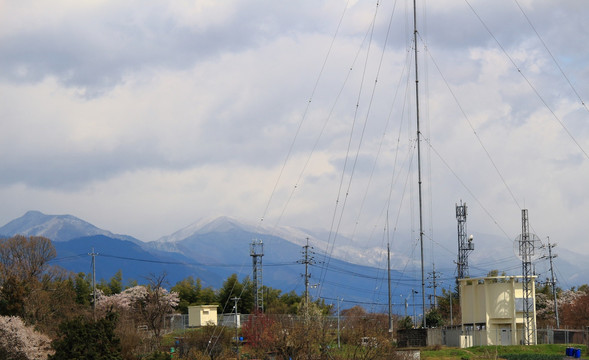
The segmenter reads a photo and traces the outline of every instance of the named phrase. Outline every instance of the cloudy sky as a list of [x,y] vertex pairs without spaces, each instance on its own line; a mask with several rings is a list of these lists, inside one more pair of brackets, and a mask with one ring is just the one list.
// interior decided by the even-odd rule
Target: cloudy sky
[[[33,209],[49,214],[72,214],[105,229],[151,242],[205,217],[225,215],[267,224],[338,231],[360,244],[380,242],[387,216],[394,243],[411,245],[418,236],[416,125],[412,3],[405,1],[304,0],[287,2],[238,0],[18,1],[0,0],[0,216],[1,225]],[[430,1],[418,2],[420,103],[424,225],[431,248],[451,252],[456,248],[455,204],[461,200],[469,204],[468,232],[497,237],[499,246],[508,246],[521,231],[521,208],[528,208],[532,231],[572,251],[589,253],[586,224],[589,211],[589,111],[583,103],[589,101],[589,9],[583,0]]]

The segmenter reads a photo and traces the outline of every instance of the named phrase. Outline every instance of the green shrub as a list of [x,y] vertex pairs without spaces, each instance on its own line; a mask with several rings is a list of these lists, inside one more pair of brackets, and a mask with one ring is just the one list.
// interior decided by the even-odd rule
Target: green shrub
[[507,360],[562,360],[564,356],[560,355],[549,354],[527,353],[520,353],[518,354],[502,354],[501,357]]

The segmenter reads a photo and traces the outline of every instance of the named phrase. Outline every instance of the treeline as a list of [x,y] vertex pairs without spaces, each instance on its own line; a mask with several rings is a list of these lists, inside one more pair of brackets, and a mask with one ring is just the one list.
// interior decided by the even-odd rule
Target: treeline
[[[233,274],[225,280],[220,288],[216,289],[211,286],[203,287],[202,282],[198,277],[189,276],[170,287],[170,291],[178,294],[179,302],[176,311],[184,314],[188,314],[188,306],[197,305],[218,305],[218,313],[233,312],[233,303],[230,299],[237,297],[240,299],[237,305],[237,311],[242,314],[250,314],[255,312],[254,284],[247,275],[240,281],[237,274]],[[264,312],[275,314],[297,314],[304,302],[304,296],[298,294],[294,291],[284,293],[279,289],[263,286],[262,290],[264,307]],[[129,280],[125,286],[122,281],[123,275],[121,269],[108,280],[102,279],[98,281],[96,287],[101,294],[108,295],[118,294],[127,289],[138,285],[137,280]],[[73,280],[76,296],[82,304],[89,305],[92,298],[92,291],[91,274],[77,273]],[[321,310],[323,314],[330,314],[333,309],[333,305],[326,305],[323,300],[313,301]]]
[[[269,348],[282,359],[306,357],[310,354],[322,358],[330,357],[323,352],[333,348],[336,340],[355,352],[352,358],[358,358],[359,353],[366,355],[374,349],[369,343],[377,341],[379,352],[373,358],[390,358],[391,335],[386,314],[370,314],[359,306],[341,311],[341,331],[336,332],[339,323],[334,323],[332,306],[318,300],[307,304],[304,295],[263,287],[264,313],[255,312],[254,283],[247,276],[240,280],[236,274],[229,276],[218,289],[203,285],[199,277],[188,277],[174,284],[166,284],[166,274],[154,274],[147,276],[145,285],[132,280],[123,285],[123,275],[120,270],[108,280],[102,279],[97,283],[97,292],[93,291],[91,273],[71,273],[49,263],[57,255],[50,240],[43,237],[16,236],[8,239],[0,239],[0,359],[45,359],[54,360],[78,358],[109,359],[149,359],[170,358],[157,353],[162,349],[162,339],[167,319],[174,314],[185,313],[190,305],[217,305],[220,313],[234,312],[232,298],[238,298],[237,311],[242,314],[253,314],[241,331],[247,337],[250,351],[261,358]],[[560,327],[583,329],[589,325],[589,286],[584,285],[568,290],[556,289]],[[443,290],[434,307],[425,315],[429,327],[461,324],[460,307],[457,292]],[[557,327],[551,285],[537,286],[536,297],[537,327]],[[214,329],[198,331],[184,337],[193,341],[189,348],[213,358],[207,331],[218,337],[228,329]],[[421,323],[417,318],[393,316],[392,329],[419,327]],[[236,336],[229,332],[224,338],[226,346]],[[185,358],[201,358],[195,355],[187,353]],[[229,352],[230,345],[218,350]]]
[[[102,279],[96,284],[97,292],[93,291],[92,276],[88,273],[72,273],[49,263],[57,255],[50,239],[35,236],[27,237],[18,235],[7,239],[0,239],[0,358],[37,359],[39,354],[45,353],[51,359],[85,358],[99,354],[109,354],[109,358],[133,359],[160,349],[166,317],[176,313],[186,313],[190,305],[215,304],[219,306],[219,312],[233,312],[233,302],[229,300],[238,296],[237,311],[243,314],[254,313],[254,287],[248,276],[241,280],[234,274],[225,280],[220,288],[203,287],[199,277],[189,277],[172,285],[167,283],[165,274],[152,274],[146,277],[144,285],[132,280],[123,285],[123,275],[120,270],[108,280]],[[263,288],[265,312],[279,314],[299,314],[305,304],[304,297],[292,291],[287,293],[268,287]],[[319,314],[328,314],[332,309],[322,301],[316,301],[311,304]],[[102,337],[98,341],[87,340],[84,349],[68,341],[86,337],[90,339],[98,334]],[[145,326],[149,335],[143,334],[137,329]],[[74,350],[87,351],[74,354]]]

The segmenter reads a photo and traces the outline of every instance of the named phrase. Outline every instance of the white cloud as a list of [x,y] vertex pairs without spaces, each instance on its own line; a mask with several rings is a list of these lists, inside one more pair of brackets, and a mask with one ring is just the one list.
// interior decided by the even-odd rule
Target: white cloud
[[[338,229],[362,241],[380,242],[365,237],[383,226],[391,179],[396,179],[389,207],[401,243],[416,236],[416,178],[407,171],[416,169],[414,138],[413,79],[410,73],[412,25],[410,4],[397,4],[382,63],[381,57],[393,3],[380,3],[373,34],[370,25],[376,9],[374,3],[354,2],[347,8],[337,37],[330,46],[346,1],[308,1],[293,3],[235,1],[73,2],[2,2],[0,11],[0,102],[0,163],[0,194],[5,203],[17,205],[1,208],[0,217],[5,223],[31,209],[76,215],[107,230],[152,240],[171,233],[201,217],[220,214],[308,228],[327,228],[340,222],[339,209],[346,206]],[[434,149],[424,148],[424,172],[426,222],[444,248],[455,249],[453,205],[462,199],[470,205],[469,229],[510,239],[521,229],[518,204],[530,208],[530,221],[540,236],[562,237],[563,246],[589,252],[583,242],[587,191],[584,185],[589,174],[587,155],[580,149],[589,149],[588,114],[515,4],[468,1],[496,38],[491,37],[464,1],[432,2],[419,7],[420,35],[429,49],[420,48],[423,133]],[[567,0],[556,5],[548,1],[519,2],[582,98],[589,97],[586,7],[581,1]],[[518,65],[516,69],[495,40]],[[563,122],[578,146],[558,122]],[[370,37],[370,59],[365,59]]]

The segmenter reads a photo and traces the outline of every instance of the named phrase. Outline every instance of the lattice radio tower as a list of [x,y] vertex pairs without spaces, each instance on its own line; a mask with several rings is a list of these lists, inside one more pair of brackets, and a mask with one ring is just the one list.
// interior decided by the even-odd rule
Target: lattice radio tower
[[250,256],[252,257],[253,269],[254,300],[255,304],[255,309],[259,312],[263,312],[263,285],[262,276],[263,268],[262,264],[263,250],[263,241],[259,239],[253,239],[250,248]]
[[468,254],[474,250],[474,244],[472,243],[473,237],[467,238],[466,224],[467,210],[466,204],[461,201],[460,205],[456,204],[456,213],[458,236],[458,248],[457,271],[457,280],[464,278],[469,276],[468,263]]
[[528,213],[527,209],[522,209],[522,234],[518,237],[519,245],[519,255],[522,261],[523,291],[524,315],[524,328],[523,345],[529,345],[534,343],[534,323],[532,317],[534,313],[534,302],[532,289],[533,283],[533,272],[532,261],[535,255],[535,245],[540,242],[536,235],[529,233]]

